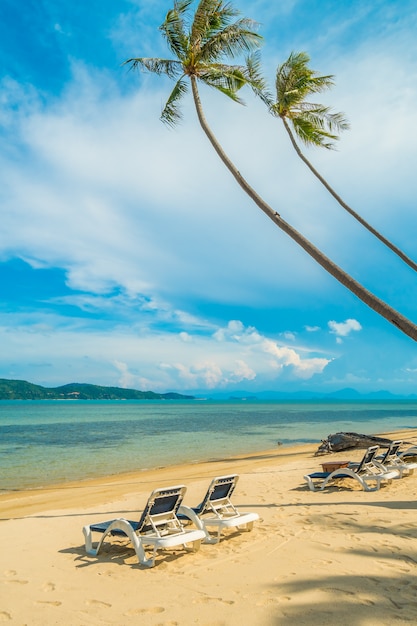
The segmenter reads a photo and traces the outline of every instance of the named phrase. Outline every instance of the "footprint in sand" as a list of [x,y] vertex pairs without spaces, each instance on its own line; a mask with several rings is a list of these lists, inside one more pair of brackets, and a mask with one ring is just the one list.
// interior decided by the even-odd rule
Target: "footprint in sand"
[[389,568],[406,573],[410,572],[410,568],[405,566],[399,567],[399,566],[398,562],[391,563],[391,562],[378,561],[379,564],[384,568]]
[[267,595],[269,596],[258,599],[258,600],[255,604],[256,607],[267,607],[273,605],[279,604],[279,600],[275,597],[277,596],[273,596],[270,594]]
[[347,596],[354,596],[356,595],[355,592],[344,589],[343,589],[336,587],[328,587],[327,590],[336,592],[341,593]]
[[193,600],[193,604],[201,603],[203,604],[207,604],[211,602],[220,602],[224,604],[230,605],[234,605],[236,601],[230,600],[225,600],[222,598],[214,597],[210,597],[206,596],[206,597],[199,598],[198,600]]
[[15,579],[11,580],[5,580],[4,582],[8,584],[17,584],[24,585],[28,584],[29,581],[26,580],[22,580]]
[[315,568],[327,567],[331,565],[332,565],[333,561],[329,560],[319,560],[312,566]]
[[35,602],[36,605],[42,605],[55,606],[57,607],[62,605],[62,602],[58,601],[44,601],[40,600]]
[[102,601],[96,600],[92,599],[94,600],[87,600],[86,603],[87,606],[92,606],[106,608],[111,608],[112,605],[108,603]]
[[42,590],[46,592],[50,592],[55,591],[56,586],[55,585],[54,583],[47,582],[42,586]]
[[0,621],[2,621],[3,622],[12,620],[12,616],[9,613],[5,611],[0,611]]
[[144,614],[157,614],[161,613],[165,611],[165,607],[151,607],[146,609],[140,608],[136,609],[132,609],[124,613],[125,616],[132,616]]

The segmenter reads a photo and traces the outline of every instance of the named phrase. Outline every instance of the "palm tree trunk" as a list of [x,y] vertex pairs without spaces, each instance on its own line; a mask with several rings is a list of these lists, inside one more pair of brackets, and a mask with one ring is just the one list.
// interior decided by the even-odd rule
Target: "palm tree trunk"
[[407,264],[410,267],[417,272],[417,264],[400,249],[397,246],[387,239],[349,206],[344,201],[333,189],[314,167],[304,155],[297,144],[288,124],[285,118],[281,117],[282,121],[294,148],[300,158],[323,185],[342,207],[370,232]]
[[329,273],[367,305],[411,338],[417,342],[417,326],[405,317],[369,291],[327,257],[308,240],[288,223],[262,199],[243,177],[225,153],[215,137],[207,123],[202,107],[197,85],[197,80],[195,76],[190,76],[194,101],[199,122],[204,132],[218,155],[240,186],[256,204],[273,222],[299,245],[318,263]]

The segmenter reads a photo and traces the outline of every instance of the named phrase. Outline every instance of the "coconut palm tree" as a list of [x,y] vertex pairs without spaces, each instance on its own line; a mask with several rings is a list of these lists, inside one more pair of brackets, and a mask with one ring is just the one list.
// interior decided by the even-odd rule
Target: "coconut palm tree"
[[410,337],[417,341],[417,326],[366,289],[329,259],[309,241],[289,224],[256,193],[227,156],[208,125],[203,111],[198,88],[199,82],[209,85],[235,101],[242,102],[237,93],[243,85],[248,84],[264,98],[264,86],[261,80],[257,81],[256,76],[259,72],[259,59],[251,57],[249,67],[224,63],[225,58],[233,59],[242,53],[250,53],[261,45],[261,37],[256,31],[257,24],[249,19],[239,17],[240,13],[224,0],[200,0],[192,17],[190,10],[193,0],[175,0],[173,8],[169,10],[160,29],[175,59],[147,58],[141,57],[131,58],[124,62],[134,69],[142,69],[174,79],[176,83],[161,114],[161,120],[170,125],[176,124],[181,118],[179,102],[187,91],[189,80],[199,123],[220,158],[241,187],[264,213],[299,245],[328,272],[366,304]]
[[[339,139],[338,133],[350,127],[342,113],[332,113],[330,108],[319,104],[313,104],[305,100],[313,94],[320,93],[334,85],[334,75],[321,76],[315,71],[309,68],[310,57],[304,52],[292,52],[286,61],[278,67],[276,75],[276,103],[269,102],[270,109],[273,114],[281,119],[297,154],[300,158],[340,205],[344,209],[408,265],[417,272],[417,264],[400,249],[371,225],[360,215],[351,208],[336,192],[314,167],[302,152],[295,138],[294,133],[306,146],[315,146],[333,149],[335,141]],[[291,131],[290,124],[294,132]]]

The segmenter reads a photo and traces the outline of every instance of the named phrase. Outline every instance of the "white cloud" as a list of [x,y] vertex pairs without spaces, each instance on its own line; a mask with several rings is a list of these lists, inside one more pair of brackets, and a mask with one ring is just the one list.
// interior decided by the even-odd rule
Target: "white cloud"
[[346,337],[352,332],[357,332],[362,330],[362,326],[357,320],[353,319],[348,319],[343,322],[337,322],[332,320],[328,322],[328,326],[330,330],[330,333],[335,334],[339,337]]
[[129,372],[129,369],[127,364],[120,361],[114,360],[114,364],[116,368],[120,373],[118,380],[118,386],[125,388],[134,388],[135,383],[137,383],[136,377]]
[[216,362],[207,360],[197,362],[190,366],[182,363],[169,364],[165,363],[161,367],[166,371],[175,372],[186,387],[191,389],[202,388],[210,390],[217,388],[226,388],[231,384],[252,380],[256,378],[256,373],[249,365],[242,360],[238,359],[234,363],[232,362],[221,367]]
[[[183,390],[225,388],[238,383],[251,382],[261,385],[266,381],[273,381],[285,372],[295,379],[305,380],[323,372],[330,359],[311,355],[306,348],[288,347],[262,335],[252,328],[245,328],[241,322],[234,321],[225,328],[222,342],[213,336],[210,329],[193,333],[191,328],[186,331],[175,332],[176,326],[155,332],[140,323],[127,325],[120,322],[115,327],[108,322],[96,322],[94,330],[90,321],[80,319],[66,320],[43,315],[41,323],[33,316],[2,315],[0,319],[0,341],[2,348],[0,367],[5,377],[14,377],[9,355],[13,354],[13,362],[27,363],[31,373],[29,379],[34,382],[53,384],[55,375],[58,381],[85,381],[136,388],[160,390]],[[234,334],[237,328],[241,335]]]
[[235,363],[235,367],[232,373],[232,375],[234,382],[239,382],[245,380],[252,380],[256,378],[256,373],[245,361],[241,360],[237,360]]
[[249,343],[258,342],[260,337],[256,330],[252,327],[245,328],[242,322],[238,320],[232,320],[228,322],[227,326],[217,329],[213,334],[214,339],[220,342],[229,341],[231,340],[243,343]]
[[263,350],[267,353],[271,354],[275,359],[275,365],[280,368],[286,366],[292,366],[296,377],[303,379],[307,379],[318,373],[322,373],[325,367],[329,364],[330,360],[325,358],[302,358],[300,355],[295,349],[286,347],[280,346],[275,342],[267,339],[263,340]]

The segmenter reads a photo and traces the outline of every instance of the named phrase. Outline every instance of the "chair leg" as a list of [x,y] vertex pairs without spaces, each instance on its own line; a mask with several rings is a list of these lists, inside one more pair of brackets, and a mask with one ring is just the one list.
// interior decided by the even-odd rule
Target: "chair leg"
[[112,530],[118,529],[123,531],[125,535],[129,538],[133,546],[139,562],[141,564],[148,567],[153,567],[155,560],[155,554],[156,550],[154,546],[153,558],[147,559],[143,545],[140,539],[136,534],[129,522],[123,519],[115,519],[108,527],[101,537],[96,547],[93,546],[91,526],[83,526],[83,532],[85,539],[85,548],[88,555],[97,556],[104,541],[106,536],[110,534]]
[[201,544],[201,539],[200,539],[192,542],[191,547],[189,547],[189,544],[183,544],[184,549],[188,551],[196,552],[199,551]]
[[85,549],[88,555],[96,556],[96,551],[93,547],[92,542],[92,534],[90,526],[84,526],[82,530],[85,538]]
[[310,490],[311,491],[315,492],[316,490],[316,488],[313,481],[310,477],[311,476],[304,476],[304,477],[307,482],[308,486]]

